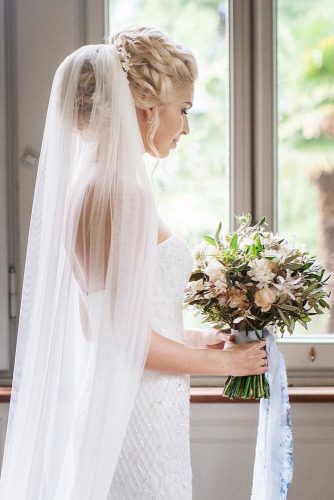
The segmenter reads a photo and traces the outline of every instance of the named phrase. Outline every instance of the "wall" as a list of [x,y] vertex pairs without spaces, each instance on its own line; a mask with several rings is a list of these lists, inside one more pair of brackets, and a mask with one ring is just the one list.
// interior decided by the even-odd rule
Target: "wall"
[[20,161],[24,152],[27,147],[39,153],[42,141],[42,137],[53,76],[58,66],[67,55],[85,43],[101,43],[104,31],[103,12],[104,0],[18,0],[16,4],[16,17],[13,22],[14,26],[16,45],[16,60],[11,62],[15,65],[17,93],[17,128],[11,132],[16,134],[16,143],[17,150],[13,156],[18,158],[18,165],[14,166],[18,168],[18,214],[19,258],[18,267],[20,289],[22,285],[27,240],[36,174],[36,169],[28,167]]
[[[191,404],[191,455],[193,474],[193,500],[249,500],[250,496],[258,414],[258,404],[219,404],[212,403],[208,404]],[[296,403],[291,405],[294,430],[295,466],[293,482],[288,496],[289,500],[329,500],[333,498],[334,486],[334,477],[331,466],[334,462],[334,420],[333,403]],[[8,404],[0,404],[0,465],[2,460],[4,437],[8,408]]]
[[[194,494],[192,500],[249,500],[250,496],[258,417],[258,405],[241,403],[223,404],[191,404],[191,444]],[[332,466],[334,458],[334,407],[332,403],[292,403],[292,417],[294,444],[294,477],[288,496],[288,500],[329,500],[334,497],[334,476],[332,472]]]

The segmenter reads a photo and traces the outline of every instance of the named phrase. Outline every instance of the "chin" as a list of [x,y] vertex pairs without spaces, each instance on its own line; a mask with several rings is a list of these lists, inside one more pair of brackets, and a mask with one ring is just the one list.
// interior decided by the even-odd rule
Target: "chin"
[[170,149],[166,150],[168,151],[158,151],[159,155],[159,157],[150,150],[145,152],[149,153],[148,154],[154,158],[162,159],[168,157],[170,153]]
[[163,153],[158,152],[160,153],[160,157],[161,159],[163,158],[167,158],[169,156],[170,152],[170,150],[166,151],[168,152],[161,152]]

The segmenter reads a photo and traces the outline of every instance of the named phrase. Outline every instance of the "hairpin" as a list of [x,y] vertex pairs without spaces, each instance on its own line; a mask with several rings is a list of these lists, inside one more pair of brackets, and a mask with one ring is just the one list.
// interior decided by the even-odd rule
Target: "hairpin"
[[121,59],[121,63],[122,67],[126,74],[127,77],[129,72],[130,68],[133,64],[129,62],[129,57],[130,59],[131,55],[119,41],[116,45],[119,55],[120,53]]

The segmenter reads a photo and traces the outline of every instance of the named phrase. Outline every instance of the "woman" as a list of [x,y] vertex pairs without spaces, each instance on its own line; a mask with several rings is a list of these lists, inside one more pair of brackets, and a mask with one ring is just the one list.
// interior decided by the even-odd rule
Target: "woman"
[[[191,254],[184,240],[171,232],[158,217],[151,186],[142,157],[145,151],[156,157],[166,157],[183,134],[190,133],[186,114],[192,102],[197,69],[193,55],[161,31],[145,27],[134,27],[113,35],[107,44],[84,46],[68,56],[58,68],[53,81],[37,177],[28,245],[11,402],[0,488],[0,499],[118,500],[133,499],[184,500],[191,497],[191,472],[189,446],[189,374],[236,375],[263,373],[267,370],[264,342],[222,349],[224,336],[220,335],[215,342],[196,331],[183,332],[181,309],[183,294],[192,266]],[[219,349],[205,349],[207,342]]]

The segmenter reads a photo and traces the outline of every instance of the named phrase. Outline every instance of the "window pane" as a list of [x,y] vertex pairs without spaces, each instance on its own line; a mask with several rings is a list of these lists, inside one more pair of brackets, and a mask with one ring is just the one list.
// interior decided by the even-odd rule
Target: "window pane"
[[[229,131],[228,86],[229,79],[228,54],[228,1],[206,0],[189,1],[185,0],[141,0],[111,0],[109,4],[110,15],[109,19],[111,32],[123,29],[132,24],[141,24],[157,27],[169,33],[175,41],[183,43],[194,53],[199,67],[199,76],[195,86],[194,103],[189,113],[190,135],[182,137],[176,149],[172,151],[169,158],[160,160],[155,170],[156,161],[147,155],[146,159],[153,174],[157,202],[161,216],[168,224],[172,232],[177,232],[186,238],[191,247],[199,242],[202,234],[215,231],[220,220],[223,225],[223,230],[229,230],[229,159],[228,155]],[[200,325],[199,321],[187,313],[185,319],[185,325]]]
[[[334,133],[334,31],[334,4],[332,0],[293,0],[277,0],[277,45],[278,103],[278,196],[279,230],[283,235],[292,236],[305,245],[330,270],[334,270],[334,149],[333,145]],[[310,333],[317,335],[334,332],[334,307],[332,312],[315,318],[309,326]],[[301,326],[296,333],[303,334],[307,333]]]

